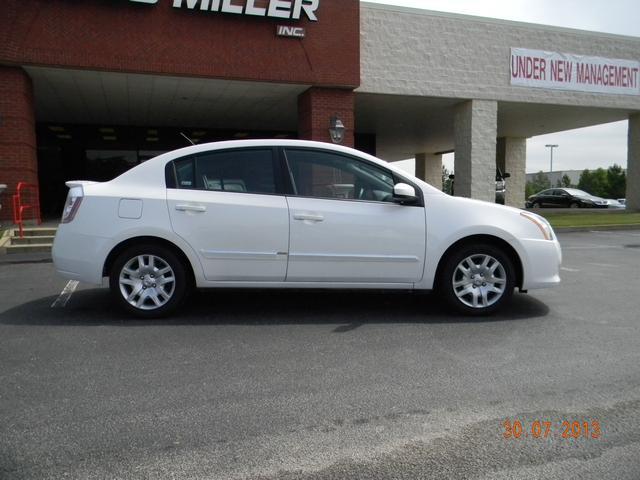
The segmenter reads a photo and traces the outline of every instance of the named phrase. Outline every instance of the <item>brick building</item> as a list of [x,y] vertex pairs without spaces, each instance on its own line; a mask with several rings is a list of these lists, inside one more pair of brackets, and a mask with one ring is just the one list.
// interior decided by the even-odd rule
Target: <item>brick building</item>
[[[73,178],[106,180],[158,153],[186,145],[183,134],[197,142],[244,138],[301,138],[328,141],[330,119],[337,116],[347,128],[344,143],[393,161],[416,157],[418,175],[438,186],[442,153],[456,151],[456,194],[492,200],[496,164],[513,175],[507,187],[507,203],[520,206],[524,203],[526,137],[629,118],[629,208],[640,208],[640,91],[630,75],[640,52],[640,39],[372,4],[349,0],[84,0],[4,0],[0,6],[0,182],[10,186],[1,202],[6,206],[18,180],[39,184],[44,216],[58,217],[66,192],[64,181]],[[516,48],[581,55],[606,65],[614,61],[618,88],[586,89],[566,82],[561,89],[526,78],[527,84],[518,83]],[[529,73],[523,60],[523,77],[540,77],[544,65],[534,55]],[[11,210],[5,207],[0,213],[6,219]],[[547,71],[554,65],[552,55]]]

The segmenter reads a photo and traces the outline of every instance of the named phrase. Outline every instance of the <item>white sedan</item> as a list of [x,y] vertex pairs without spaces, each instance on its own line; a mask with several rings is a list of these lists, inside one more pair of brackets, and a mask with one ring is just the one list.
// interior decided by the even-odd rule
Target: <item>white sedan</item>
[[556,285],[560,282],[561,248],[549,223],[540,216],[514,208],[448,195],[382,160],[352,149],[318,142],[265,140],[220,142],[189,147],[158,156],[108,182],[70,181],[67,201],[53,247],[53,259],[57,272],[64,277],[99,285],[107,278],[115,302],[131,313],[148,318],[174,312],[193,288],[305,288],[437,290],[452,307],[466,314],[490,314],[507,303],[516,287],[522,291]]

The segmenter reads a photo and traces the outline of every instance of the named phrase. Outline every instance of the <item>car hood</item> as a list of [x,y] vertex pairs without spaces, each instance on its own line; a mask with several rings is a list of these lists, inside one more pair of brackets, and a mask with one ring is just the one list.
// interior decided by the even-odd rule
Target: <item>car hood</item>
[[510,212],[515,213],[519,213],[524,210],[518,208],[500,204],[489,201],[485,201],[463,197],[450,196],[445,194],[449,201],[454,203],[455,207],[472,209],[475,208],[481,208],[485,211],[490,211],[499,214]]
[[606,202],[608,201],[600,197],[592,196],[576,196],[576,198],[577,198],[594,202]]

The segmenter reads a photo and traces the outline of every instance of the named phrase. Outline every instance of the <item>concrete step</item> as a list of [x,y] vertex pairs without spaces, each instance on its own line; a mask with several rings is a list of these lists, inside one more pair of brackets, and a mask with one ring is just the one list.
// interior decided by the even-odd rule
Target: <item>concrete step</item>
[[23,239],[18,236],[11,237],[10,245],[21,245],[38,244],[42,244],[53,245],[54,236],[29,236],[25,235]]
[[53,245],[45,244],[29,244],[27,245],[10,245],[6,246],[6,254],[17,254],[40,253],[50,253]]
[[[55,236],[57,229],[50,227],[28,227],[23,229],[23,233],[25,237],[35,237],[42,236],[49,237]],[[13,237],[19,237],[19,229],[16,228],[13,233]]]

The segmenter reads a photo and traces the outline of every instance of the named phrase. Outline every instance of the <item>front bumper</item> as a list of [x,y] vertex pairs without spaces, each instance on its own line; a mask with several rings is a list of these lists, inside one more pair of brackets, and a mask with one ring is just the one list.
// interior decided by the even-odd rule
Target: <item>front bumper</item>
[[523,282],[522,289],[525,290],[545,288],[554,286],[560,284],[560,270],[562,262],[562,253],[560,244],[556,238],[552,241],[546,240],[530,239],[520,240],[525,253],[523,260]]

